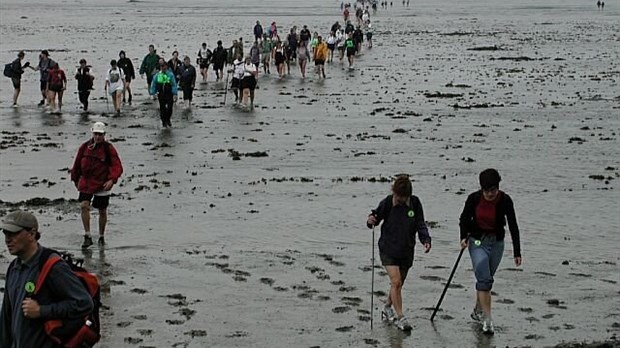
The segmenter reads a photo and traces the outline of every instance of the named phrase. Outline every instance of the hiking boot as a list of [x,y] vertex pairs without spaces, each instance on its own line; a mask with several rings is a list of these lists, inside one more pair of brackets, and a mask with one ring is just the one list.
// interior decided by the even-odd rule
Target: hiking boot
[[477,308],[475,307],[470,316],[473,320],[477,322],[481,322],[483,319],[483,312]]
[[412,330],[412,326],[408,323],[407,318],[403,316],[402,318],[396,319],[395,324],[398,328],[399,329],[403,331],[408,331]]
[[45,104],[45,100],[42,100],[36,105],[40,107],[44,105]]
[[392,306],[385,306],[382,311],[381,313],[381,317],[383,321],[388,321],[393,322],[396,318],[396,314]]
[[100,236],[98,239],[98,245],[101,246],[105,246],[106,242],[105,244],[105,240],[103,236]]
[[490,316],[486,316],[488,317],[485,317],[482,323],[482,332],[485,334],[489,335],[493,335],[494,333],[494,326]]
[[82,246],[83,250],[84,249],[89,247],[94,244],[93,243],[91,236],[85,234],[84,239]]

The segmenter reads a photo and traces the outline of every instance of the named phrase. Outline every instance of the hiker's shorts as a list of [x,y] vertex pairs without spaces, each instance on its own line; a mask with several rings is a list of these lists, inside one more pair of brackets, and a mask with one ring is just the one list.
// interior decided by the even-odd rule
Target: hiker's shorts
[[494,280],[493,277],[500,263],[504,249],[504,241],[497,241],[495,235],[485,235],[479,241],[471,237],[469,238],[468,247],[476,280],[476,290],[485,291],[491,291]]
[[407,276],[409,270],[413,264],[413,252],[410,258],[394,258],[380,251],[379,255],[383,266],[398,266],[400,271],[401,279],[404,280]]
[[98,196],[91,194],[82,193],[80,192],[78,199],[80,203],[84,201],[92,202],[92,207],[102,210],[107,208],[109,204],[109,200],[110,196],[109,195],[103,196]]

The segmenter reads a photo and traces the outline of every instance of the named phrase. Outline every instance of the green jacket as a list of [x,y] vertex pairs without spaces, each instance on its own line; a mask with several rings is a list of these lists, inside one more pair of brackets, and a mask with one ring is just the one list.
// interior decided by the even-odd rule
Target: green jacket
[[160,58],[156,53],[152,54],[148,53],[144,58],[140,67],[139,74],[143,74],[154,75],[157,70]]

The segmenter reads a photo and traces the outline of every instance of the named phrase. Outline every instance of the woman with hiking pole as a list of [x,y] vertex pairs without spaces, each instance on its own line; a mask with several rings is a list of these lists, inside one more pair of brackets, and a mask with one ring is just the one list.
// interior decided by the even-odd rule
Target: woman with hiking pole
[[462,248],[468,248],[476,279],[476,303],[470,318],[481,323],[483,333],[491,335],[495,333],[491,316],[491,291],[494,280],[493,278],[501,260],[504,249],[505,226],[507,220],[512,240],[515,266],[520,266],[522,262],[520,247],[519,231],[512,199],[505,193],[499,190],[499,185],[501,178],[497,170],[488,168],[479,174],[479,181],[481,189],[469,195],[460,217],[460,243]]
[[420,199],[412,193],[412,186],[408,175],[399,175],[392,186],[392,194],[383,199],[367,218],[367,227],[372,228],[382,221],[381,234],[378,243],[380,259],[390,279],[391,288],[386,302],[382,312],[382,319],[394,323],[400,330],[407,331],[412,329],[403,313],[402,304],[402,286],[413,263],[414,255],[415,238],[416,232],[427,254],[431,248],[431,238],[424,217],[422,205]]

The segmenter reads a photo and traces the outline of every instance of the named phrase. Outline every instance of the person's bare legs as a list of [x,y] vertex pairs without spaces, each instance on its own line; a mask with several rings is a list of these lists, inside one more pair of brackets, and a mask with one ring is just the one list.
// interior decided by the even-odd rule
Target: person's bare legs
[[484,291],[478,290],[477,293],[476,304],[476,308],[481,309],[484,314],[487,317],[489,317],[491,313],[491,307],[492,297],[490,291]]
[[401,275],[399,266],[384,266],[387,272],[390,279],[390,283],[391,285],[389,295],[386,304],[393,306],[397,316],[399,318],[403,317],[402,302],[402,287],[403,283]]
[[15,88],[14,91],[13,101],[13,105],[17,105],[17,101],[20,94],[20,90],[22,89],[18,88]]
[[61,111],[63,103],[62,104],[63,96],[63,90],[61,89],[58,93],[57,91],[58,103],[58,111]]
[[107,209],[99,209],[99,237],[103,237],[104,235],[107,222]]
[[80,203],[81,213],[81,217],[83,224],[85,235],[90,236],[90,202],[88,201],[83,201],[81,202]]

